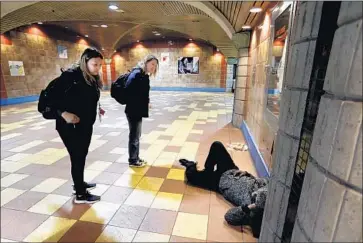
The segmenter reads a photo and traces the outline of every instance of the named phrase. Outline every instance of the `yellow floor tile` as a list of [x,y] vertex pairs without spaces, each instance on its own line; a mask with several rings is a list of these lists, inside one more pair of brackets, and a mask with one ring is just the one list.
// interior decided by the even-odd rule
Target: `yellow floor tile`
[[171,168],[173,166],[175,159],[161,158],[157,158],[159,159],[156,159],[152,165],[158,167]]
[[58,151],[58,149],[54,148],[47,148],[43,150],[42,150],[37,153],[37,155],[52,155]]
[[182,200],[183,196],[182,194],[177,194],[171,193],[159,192],[156,196],[156,197],[152,205],[151,204],[151,208],[169,210],[174,211],[178,211],[179,208]]
[[136,175],[130,174],[124,174],[113,184],[116,186],[127,187],[134,188],[138,185],[141,180],[143,176]]
[[149,167],[150,166],[146,166],[142,168],[140,168],[130,167],[126,170],[124,174],[128,174],[139,175],[143,176],[148,171]]
[[76,222],[76,220],[68,219],[57,217],[55,217],[51,216],[34,231],[24,239],[24,242],[58,242],[63,236]]
[[107,169],[111,164],[112,166],[112,162],[98,161],[96,161],[89,166],[86,168],[89,170],[103,171]]
[[87,210],[80,219],[81,221],[85,221],[90,222],[101,224],[107,224],[111,219],[121,205],[122,204],[117,204],[106,202],[102,202],[102,201],[96,203],[92,205],[92,207]]
[[5,205],[6,204],[12,200],[16,198],[25,192],[25,190],[22,190],[10,188],[7,188],[1,191],[1,206]]
[[185,170],[179,169],[171,169],[168,174],[167,177],[167,179],[180,180],[184,181],[185,175]]
[[199,239],[202,240],[206,240],[207,236],[208,220],[208,216],[206,215],[201,215],[185,213],[179,212],[176,221],[173,231],[172,235],[189,238]]
[[30,164],[31,163],[23,163],[10,161],[4,160],[2,160],[1,163],[1,171],[4,172],[13,173]]
[[137,206],[150,207],[153,201],[156,196],[157,192],[155,191],[147,191],[143,190],[135,189],[129,196],[125,202],[124,204],[133,206]]
[[8,187],[14,184],[19,181],[24,179],[24,178],[28,177],[28,175],[20,174],[10,174],[2,178],[1,179],[1,186],[4,187]]
[[45,180],[30,190],[33,191],[46,193],[50,193],[52,192],[67,182],[67,180],[55,178],[50,178]]
[[95,178],[100,174],[103,172],[101,171],[91,170],[85,169],[84,174],[84,180],[87,181],[91,181]]
[[43,199],[36,204],[28,210],[30,212],[42,214],[51,215],[64,205],[70,198],[70,197],[58,195],[49,194],[51,195],[48,195]]
[[145,190],[155,191],[159,191],[160,188],[164,181],[165,180],[161,178],[149,177],[144,177],[137,186],[136,188],[138,189]]
[[176,158],[178,154],[179,153],[169,152],[162,152],[158,158],[159,160],[159,158],[168,159],[176,159]]
[[203,130],[191,130],[191,132],[189,133],[194,134],[203,134]]
[[137,230],[122,228],[117,227],[108,225],[101,234],[96,241],[97,242],[132,242],[133,239],[137,231]]
[[134,242],[169,242],[170,236],[168,235],[161,234],[149,232],[138,231],[133,241]]

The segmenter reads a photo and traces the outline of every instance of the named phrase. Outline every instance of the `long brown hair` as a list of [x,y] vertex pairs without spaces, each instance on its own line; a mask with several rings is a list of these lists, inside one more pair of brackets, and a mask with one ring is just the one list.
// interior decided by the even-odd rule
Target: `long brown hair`
[[89,71],[87,67],[87,64],[90,59],[95,58],[99,58],[103,59],[103,56],[97,49],[93,48],[88,48],[87,47],[81,56],[80,60],[72,67],[75,68],[80,68],[83,74],[85,80],[88,85],[92,86],[92,84],[96,84],[99,89],[102,89],[103,85],[100,75],[92,75]]

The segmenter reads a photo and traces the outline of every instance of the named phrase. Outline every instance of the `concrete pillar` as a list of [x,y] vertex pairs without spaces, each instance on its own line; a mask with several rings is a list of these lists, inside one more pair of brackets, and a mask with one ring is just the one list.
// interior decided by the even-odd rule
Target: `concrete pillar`
[[247,99],[246,91],[247,93],[247,85],[249,58],[249,49],[247,48],[240,48],[238,54],[238,59],[239,57],[238,64],[236,82],[235,89],[234,102],[233,115],[232,122],[235,127],[240,127],[242,123],[242,122],[245,118],[245,108]]
[[279,124],[279,129],[277,133],[272,161],[272,169],[268,192],[268,197],[266,202],[262,227],[259,242],[281,242],[282,233],[285,221],[288,202],[299,144],[301,131],[306,103],[316,44],[318,34],[323,2],[299,2],[296,12],[291,34],[286,76],[283,85],[280,109]]
[[338,28],[335,34],[324,85],[325,94],[321,100],[310,153],[310,158],[307,168],[299,204],[298,211],[291,242],[362,242],[362,100],[362,2],[342,2],[338,22]]

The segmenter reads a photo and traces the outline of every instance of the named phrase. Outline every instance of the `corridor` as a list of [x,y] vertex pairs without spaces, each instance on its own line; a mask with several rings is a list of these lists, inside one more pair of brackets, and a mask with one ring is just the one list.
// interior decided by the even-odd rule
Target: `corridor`
[[[142,136],[142,158],[149,162],[146,168],[129,168],[127,160],[127,151],[128,129],[123,107],[111,99],[108,92],[103,92],[101,103],[106,112],[101,122],[97,121],[86,165],[85,180],[97,183],[97,188],[91,192],[102,197],[101,202],[91,205],[76,205],[72,203],[72,184],[69,157],[54,128],[54,121],[43,119],[36,109],[37,103],[32,103],[2,107],[1,118],[1,218],[1,242],[10,241],[43,242],[146,242],[206,242],[256,242],[248,228],[232,227],[227,225],[223,216],[232,206],[216,193],[189,186],[184,181],[184,171],[178,162],[179,157],[198,161],[202,167],[210,145],[215,140],[222,141],[225,145],[236,142],[245,143],[241,131],[230,124],[233,101],[233,94],[223,93],[151,92],[151,117],[144,120]],[[241,169],[256,174],[249,152],[229,151]]]

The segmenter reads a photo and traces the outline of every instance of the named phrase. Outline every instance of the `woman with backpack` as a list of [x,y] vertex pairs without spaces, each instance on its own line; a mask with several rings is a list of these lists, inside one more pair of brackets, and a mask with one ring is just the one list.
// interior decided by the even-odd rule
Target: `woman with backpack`
[[83,53],[78,63],[71,68],[63,72],[53,86],[55,102],[53,106],[58,115],[56,118],[56,128],[70,156],[71,164],[71,173],[74,184],[73,188],[75,192],[75,198],[74,202],[78,204],[83,203],[93,203],[99,201],[100,197],[89,193],[89,190],[96,188],[96,184],[92,183],[88,183],[84,181],[84,173],[86,158],[92,137],[93,129],[97,114],[97,105],[100,98],[100,90],[102,87],[102,82],[99,75],[99,72],[102,65],[103,56],[99,51],[93,48],[87,48]]
[[142,118],[146,118],[149,117],[149,98],[150,84],[149,75],[155,76],[156,75],[159,63],[158,59],[153,55],[147,55],[143,61],[139,62],[135,68],[131,71],[127,79],[125,87],[127,91],[127,101],[125,111],[128,120],[129,128],[129,141],[128,145],[129,159],[129,165],[132,167],[144,167],[147,163],[139,157],[140,143],[141,132],[142,124]]

